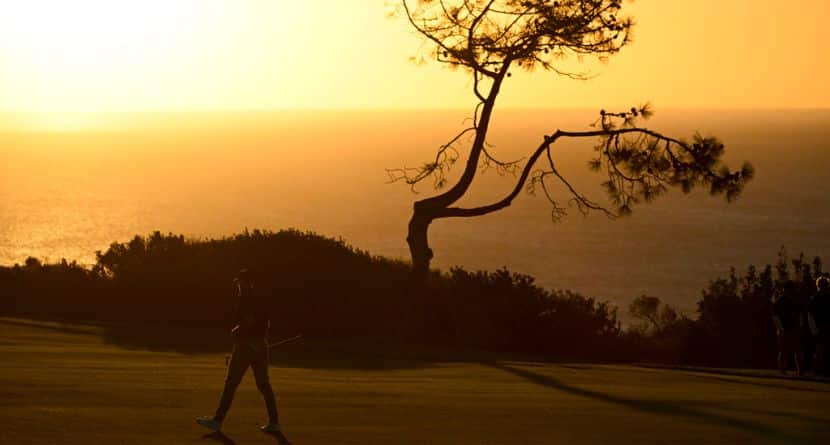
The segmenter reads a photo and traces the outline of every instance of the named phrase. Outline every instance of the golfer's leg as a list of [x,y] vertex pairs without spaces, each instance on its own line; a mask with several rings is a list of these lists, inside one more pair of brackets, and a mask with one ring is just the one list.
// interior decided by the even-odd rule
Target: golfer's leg
[[264,344],[258,353],[256,358],[251,365],[254,373],[257,387],[264,399],[269,418],[269,423],[278,424],[278,414],[275,395],[270,383],[268,372],[268,349]]
[[786,343],[783,331],[778,330],[777,335],[777,343],[778,349],[777,362],[779,370],[782,373],[786,371],[786,353],[785,355],[786,347]]
[[798,375],[802,375],[803,371],[803,354],[800,352],[796,352],[794,355],[795,364]]
[[246,348],[235,345],[232,354],[228,368],[224,388],[221,397],[219,405],[215,414],[214,419],[219,422],[223,421],[231,405],[235,392],[241,381],[250,363],[250,355],[243,350]]

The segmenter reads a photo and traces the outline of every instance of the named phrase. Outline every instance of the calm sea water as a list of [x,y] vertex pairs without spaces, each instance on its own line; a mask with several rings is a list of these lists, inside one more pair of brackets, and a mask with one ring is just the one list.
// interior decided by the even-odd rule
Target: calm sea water
[[[412,201],[433,192],[426,184],[413,193],[403,184],[387,184],[386,167],[415,166],[429,159],[433,149],[462,127],[463,111],[418,112],[270,112],[219,114],[129,114],[86,117],[87,122],[108,121],[108,127],[83,127],[83,120],[48,128],[26,126],[26,117],[5,115],[0,133],[0,264],[13,264],[31,256],[55,260],[62,258],[93,264],[96,250],[154,230],[185,234],[194,238],[226,235],[248,228],[300,228],[346,239],[349,243],[377,254],[406,258],[405,228]],[[830,110],[806,111],[662,111],[649,126],[676,135],[690,136],[695,131],[716,135],[726,142],[730,161],[751,160],[758,174],[739,201],[732,204],[699,192],[687,196],[675,190],[654,204],[638,208],[630,218],[610,222],[600,214],[584,218],[575,212],[561,223],[553,225],[544,199],[523,194],[510,209],[486,217],[437,221],[431,232],[436,267],[502,268],[535,275],[544,286],[571,289],[622,304],[641,294],[657,295],[689,312],[707,281],[728,273],[729,268],[774,261],[779,248],[830,259]],[[555,128],[584,129],[595,119],[592,111],[504,111],[496,117],[491,140],[496,154],[507,160],[524,156]],[[560,168],[583,190],[602,198],[596,186],[602,178],[586,171],[591,142],[566,142],[556,147]],[[505,194],[515,179],[489,172],[477,179],[466,203],[483,203]]]

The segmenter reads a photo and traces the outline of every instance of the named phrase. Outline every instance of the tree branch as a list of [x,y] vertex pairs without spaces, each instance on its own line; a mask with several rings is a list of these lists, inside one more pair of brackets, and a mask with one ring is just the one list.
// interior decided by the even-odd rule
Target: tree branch
[[429,162],[418,168],[413,168],[407,167],[391,169],[386,169],[389,179],[388,183],[400,182],[402,181],[409,185],[414,192],[415,185],[432,175],[436,174],[434,187],[441,188],[446,181],[445,174],[456,161],[458,157],[458,153],[454,146],[461,138],[467,134],[476,130],[476,127],[468,127],[463,130],[446,143],[440,146],[433,161]]
[[[545,187],[544,181],[545,177],[553,175],[563,184],[582,213],[590,211],[600,211],[612,218],[630,213],[632,205],[642,199],[651,200],[665,189],[664,183],[681,186],[685,192],[698,183],[710,184],[710,194],[726,193],[727,199],[733,200],[753,175],[753,169],[747,164],[739,171],[733,172],[719,163],[723,148],[711,138],[696,137],[697,142],[691,145],[682,141],[642,127],[614,128],[606,119],[620,118],[627,120],[632,113],[642,113],[638,110],[614,115],[603,112],[603,129],[579,132],[557,130],[540,144],[529,158],[512,190],[503,198],[490,204],[471,208],[449,207],[440,213],[438,217],[469,217],[485,215],[508,207],[524,187],[537,161],[542,154],[547,154],[550,170],[537,173],[533,180]],[[577,191],[557,169],[550,153],[551,146],[561,138],[597,138],[601,139],[600,157],[605,157],[609,179],[605,187],[617,208],[614,212],[592,201]],[[638,135],[632,146],[620,146],[621,136]],[[546,188],[546,195],[557,211],[561,209]],[[684,154],[685,160],[670,149],[673,145]],[[639,175],[629,175],[622,171],[622,165]],[[665,148],[659,152],[657,147],[664,142]]]

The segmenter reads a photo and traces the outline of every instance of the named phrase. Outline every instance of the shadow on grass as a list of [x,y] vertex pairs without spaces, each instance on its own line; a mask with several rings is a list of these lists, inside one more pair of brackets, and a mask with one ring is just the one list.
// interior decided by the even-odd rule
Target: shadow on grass
[[102,332],[102,336],[107,343],[127,349],[148,350],[162,352],[176,352],[186,354],[202,354],[223,352],[229,350],[231,343],[231,336],[219,329],[207,329],[199,325],[189,325],[181,323],[143,323],[141,324],[126,324],[109,327]]
[[[450,351],[441,351],[424,347],[406,346],[383,339],[361,338],[335,340],[304,340],[274,347],[270,352],[270,361],[273,365],[290,368],[323,369],[347,369],[370,370],[429,368],[442,361],[457,361]],[[127,328],[107,329],[103,335],[107,343],[127,349],[182,353],[187,354],[230,354],[233,346],[233,339],[228,335],[217,334],[215,329],[210,331],[201,329],[179,330],[161,329],[136,332]]]
[[[369,370],[421,369],[435,366],[439,363],[465,361],[477,362],[485,357],[479,354],[460,354],[456,351],[413,345],[407,345],[381,338],[353,338],[336,340],[309,340],[278,346],[271,350],[271,364],[287,368]],[[221,355],[230,354],[233,344],[231,336],[220,329],[207,329],[201,326],[170,323],[148,323],[138,324],[89,322],[81,324],[66,324],[60,321],[0,318],[0,326],[20,327],[64,334],[101,338],[108,344],[129,350],[178,353],[191,355],[208,354],[220,355],[216,361],[223,361]]]
[[169,323],[146,323],[140,324],[87,321],[83,322],[46,318],[34,319],[0,318],[0,325],[35,329],[64,334],[101,337],[106,343],[129,349],[151,350],[160,352],[199,353],[214,353],[224,351],[230,343],[229,336],[216,334],[215,330],[209,331],[173,322]]
[[549,388],[554,389],[578,396],[616,405],[643,412],[666,416],[682,417],[723,427],[737,429],[785,443],[802,443],[803,439],[777,430],[761,423],[708,412],[674,403],[662,401],[643,400],[613,395],[598,391],[585,389],[570,385],[552,377],[516,367],[507,365],[497,362],[482,362],[483,365],[492,367],[523,378],[533,383]]
[[828,422],[826,418],[815,417],[807,414],[788,412],[776,411],[748,408],[744,406],[736,406],[725,403],[718,403],[707,401],[694,400],[696,401],[685,401],[683,405],[693,406],[710,409],[735,412],[762,416],[777,417],[785,418],[806,423],[811,423],[819,427],[826,427]]
[[[803,376],[784,375],[775,372],[759,373],[749,370],[743,371],[739,369],[719,368],[711,368],[691,366],[673,365],[645,364],[636,364],[635,366],[646,369],[652,369],[674,371],[689,373],[703,377],[698,374],[710,374],[720,376],[728,376],[777,381],[802,381],[814,383],[830,383],[830,381]],[[778,387],[784,389],[792,389],[794,387],[780,386],[770,383],[769,387]],[[734,380],[724,379],[724,381],[741,383]],[[760,382],[755,384],[762,385]]]
[[[782,389],[792,391],[798,391],[816,393],[830,393],[830,390],[826,389],[798,387],[794,386],[767,382],[756,382],[744,379],[742,380],[733,378],[721,377],[714,375],[704,375],[692,373],[688,373],[688,374],[698,378],[733,384],[754,386],[764,388],[771,388]],[[807,380],[814,383],[826,383],[824,382]],[[750,376],[742,376],[748,378],[753,378]]]
[[291,443],[282,432],[277,432],[273,433],[264,433],[272,437],[276,440],[278,444],[283,445],[291,445]]
[[209,433],[201,436],[201,440],[213,441],[218,442],[224,445],[236,445],[235,441],[220,431]]
[[[301,341],[278,346],[271,350],[271,364],[281,367],[315,369],[383,370],[431,368],[439,363],[456,362],[476,362],[491,357],[482,352],[464,352],[421,345],[406,344],[386,338],[363,338],[358,337],[333,340],[305,339]],[[221,357],[231,352],[233,345],[232,337],[220,327],[178,323],[106,323],[96,324],[92,322],[70,325],[54,321],[0,318],[0,324],[61,333],[100,337],[107,344],[128,350],[177,353],[189,355],[220,355],[217,360],[224,361]],[[284,337],[294,336],[285,333]]]
[[559,364],[558,365],[559,367],[572,370],[576,370],[583,371],[592,370],[593,368],[589,366],[581,365]]
[[25,319],[0,318],[0,324],[10,326],[41,329],[59,333],[82,335],[100,335],[102,330],[102,326],[92,325],[79,325],[75,324],[71,325],[66,324],[56,321],[40,321]]

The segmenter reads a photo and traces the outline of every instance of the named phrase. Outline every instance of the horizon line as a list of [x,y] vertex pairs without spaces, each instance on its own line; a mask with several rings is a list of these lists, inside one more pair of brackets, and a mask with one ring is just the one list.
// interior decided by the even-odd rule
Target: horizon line
[[[99,114],[150,114],[247,113],[272,112],[405,112],[448,111],[468,111],[474,107],[430,107],[329,107],[325,108],[307,107],[262,107],[200,108],[151,109],[87,110],[14,110],[0,109],[0,115],[33,115],[66,114],[92,115]],[[779,107],[769,106],[750,107],[746,106],[674,106],[654,107],[660,110],[681,111],[830,111],[830,105],[827,106],[783,106]],[[525,107],[505,106],[498,109],[506,111],[597,111],[601,109],[613,109],[617,107],[571,106],[545,107]]]

